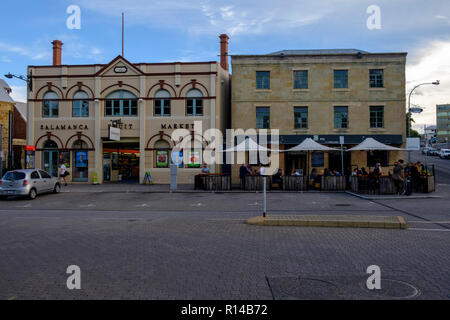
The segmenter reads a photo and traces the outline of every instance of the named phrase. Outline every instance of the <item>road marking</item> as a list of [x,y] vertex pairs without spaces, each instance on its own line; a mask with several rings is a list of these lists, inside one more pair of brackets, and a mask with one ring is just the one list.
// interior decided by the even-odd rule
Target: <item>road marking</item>
[[79,207],[83,208],[86,207],[95,207],[95,205],[93,204],[90,204],[86,205],[80,205]]
[[145,203],[139,205],[135,205],[135,207],[147,207],[149,206]]
[[426,231],[443,232],[450,232],[450,230],[448,229],[430,229],[414,228],[408,228],[408,230],[421,231]]
[[257,202],[248,204],[250,206],[257,206],[260,204]]
[[198,204],[191,204],[191,206],[197,206],[198,207],[205,206],[205,205],[201,203],[196,203]]
[[30,204],[25,204],[27,205],[20,206],[16,206],[14,207],[21,208],[29,208],[33,206]]
[[13,296],[11,297],[10,297],[6,300],[13,300],[17,299],[17,296]]

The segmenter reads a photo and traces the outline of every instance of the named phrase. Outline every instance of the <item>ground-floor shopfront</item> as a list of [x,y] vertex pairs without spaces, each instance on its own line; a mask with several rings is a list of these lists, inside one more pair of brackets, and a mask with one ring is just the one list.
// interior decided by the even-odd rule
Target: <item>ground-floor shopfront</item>
[[[381,164],[383,172],[387,174],[392,171],[394,162],[400,159],[406,160],[406,151],[356,151],[348,152],[346,151],[362,142],[365,138],[373,138],[380,142],[401,148],[403,145],[403,137],[400,135],[350,135],[344,136],[344,142],[341,153],[340,136],[336,135],[319,135],[315,136],[303,135],[280,135],[278,149],[283,151],[277,154],[280,168],[283,175],[290,175],[296,172],[303,175],[310,174],[313,169],[319,174],[323,174],[327,170],[331,172],[335,170],[341,174],[349,176],[355,168],[361,169],[363,168],[368,172],[376,166],[377,162]],[[286,151],[301,143],[305,138],[311,138],[321,144],[337,149],[336,151],[326,152],[316,151],[302,152],[296,151],[290,152]],[[232,170],[232,180],[234,184],[239,183],[239,168],[241,164],[234,164]],[[259,168],[260,163],[250,164],[255,173]],[[247,151],[246,159],[246,163],[249,164],[249,156]]]

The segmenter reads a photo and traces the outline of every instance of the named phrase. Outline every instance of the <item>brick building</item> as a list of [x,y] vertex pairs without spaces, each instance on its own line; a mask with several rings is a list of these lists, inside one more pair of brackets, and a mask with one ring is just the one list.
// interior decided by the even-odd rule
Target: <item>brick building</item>
[[[187,129],[192,138],[192,142],[200,146],[200,150],[192,150],[179,166],[178,183],[194,183],[194,176],[200,172],[202,148],[208,143],[193,131],[194,121],[200,121],[204,130],[215,128],[223,130],[229,126],[229,76],[227,58],[228,36],[220,35],[221,61],[156,63],[133,63],[120,56],[104,64],[78,65],[61,65],[63,43],[57,40],[53,41],[53,66],[28,66],[28,73],[33,72],[33,92],[28,92],[28,145],[36,146],[35,165],[56,176],[60,165],[64,163],[70,172],[69,181],[90,182],[97,176],[99,182],[125,180],[142,182],[149,171],[155,183],[168,183],[170,178],[169,166],[172,160],[174,143],[170,136],[175,129]],[[111,125],[120,131],[120,137],[112,137]],[[221,166],[211,167],[211,172],[220,172]]]
[[[344,148],[351,148],[370,136],[383,143],[401,147],[405,144],[406,121],[405,106],[405,73],[406,53],[372,53],[352,49],[348,50],[286,50],[264,55],[231,55],[232,71],[232,129],[280,129],[280,150],[286,150],[300,143],[306,138],[312,138],[318,142],[333,147],[339,147],[340,136],[344,136]],[[373,167],[376,162],[381,162],[383,166],[387,166],[399,158],[404,156],[403,152],[375,152],[343,153],[346,171],[353,167]],[[340,153],[311,153],[308,162],[321,171],[325,168],[341,170],[341,162]],[[289,173],[292,168],[306,169],[306,154],[280,153],[280,165],[284,172]],[[238,173],[238,166],[234,166],[233,175],[236,180]]]
[[[0,79],[0,116],[1,144],[0,149],[2,165],[3,170],[12,168],[17,169],[23,168],[24,164],[24,150],[26,142],[26,120],[20,111],[16,106],[17,103],[13,100],[10,94],[12,90],[5,80]],[[9,135],[10,119],[11,117],[12,129],[12,139],[10,140]]]

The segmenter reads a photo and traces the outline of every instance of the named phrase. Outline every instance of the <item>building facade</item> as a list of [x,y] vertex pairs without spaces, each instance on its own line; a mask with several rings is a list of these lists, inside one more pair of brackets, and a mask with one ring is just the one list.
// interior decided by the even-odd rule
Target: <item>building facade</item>
[[24,168],[24,150],[26,143],[26,120],[16,106],[17,102],[15,102],[9,94],[13,91],[3,79],[0,79],[0,145],[0,156],[1,166],[0,175],[4,170],[19,169]]
[[[288,50],[265,55],[235,55],[231,56],[232,72],[232,128],[278,129],[280,136],[280,150],[286,150],[302,142],[305,138],[310,137],[320,143],[333,147],[339,147],[340,136],[344,136],[344,148],[351,148],[370,136],[383,143],[401,147],[406,144],[405,73],[406,53],[372,53],[356,50]],[[307,161],[314,167],[320,170],[325,168],[341,170],[341,153],[313,153],[306,159],[307,154],[280,153],[280,166],[285,174],[294,169],[305,169]],[[405,156],[403,152],[376,152],[344,152],[345,171],[349,171],[352,167],[373,167],[376,162],[381,162],[383,166],[387,166],[400,158]],[[234,166],[233,175],[236,180],[238,173],[238,166]]]
[[[187,129],[193,140],[203,146],[207,143],[194,130],[194,121],[200,121],[204,130],[211,128],[225,129],[229,124],[229,76],[227,58],[228,37],[221,34],[221,62],[131,63],[120,55],[106,64],[82,65],[61,65],[62,43],[56,39],[53,43],[53,66],[29,66],[27,71],[33,73],[33,92],[28,92],[28,144],[35,147],[34,166],[48,171],[53,175],[57,175],[59,166],[64,162],[70,174],[69,181],[82,182],[100,182],[125,180],[142,182],[148,171],[154,183],[169,183],[172,151],[175,143],[170,136],[175,129]],[[195,175],[199,173],[200,162],[198,153],[192,151],[187,160],[179,165],[178,183],[193,183]],[[120,138],[110,136],[111,126],[120,131]],[[220,165],[210,168],[211,172],[221,171]]]
[[450,139],[450,104],[444,104],[442,105],[437,105],[436,107],[437,123],[437,142],[440,143],[447,143]]

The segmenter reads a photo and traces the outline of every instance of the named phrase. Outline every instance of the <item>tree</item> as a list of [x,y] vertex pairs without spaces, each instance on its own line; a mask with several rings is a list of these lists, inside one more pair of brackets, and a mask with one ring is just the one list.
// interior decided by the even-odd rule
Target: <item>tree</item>
[[[409,123],[408,118],[409,113],[407,113],[406,120],[406,135],[408,138],[408,130],[410,126],[410,122],[413,123],[415,123],[414,118],[413,120],[412,116]],[[420,135],[419,132],[411,128],[410,133],[410,137],[416,138],[419,137],[420,139]]]

